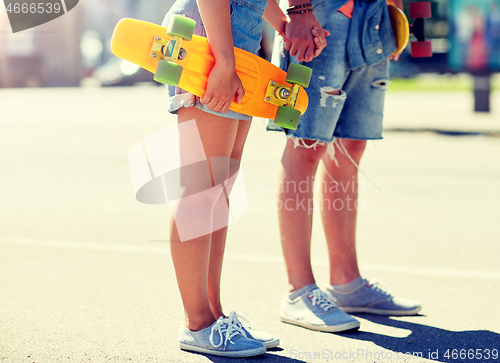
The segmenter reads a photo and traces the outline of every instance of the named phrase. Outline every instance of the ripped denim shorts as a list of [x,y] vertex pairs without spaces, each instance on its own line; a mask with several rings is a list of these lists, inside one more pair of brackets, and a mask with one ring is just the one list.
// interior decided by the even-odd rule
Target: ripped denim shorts
[[[331,35],[327,39],[328,45],[317,58],[308,63],[302,63],[313,69],[312,79],[306,91],[309,97],[309,105],[307,111],[302,115],[297,130],[284,130],[270,122],[267,130],[281,130],[286,132],[289,137],[314,140],[329,143],[336,138],[343,138],[361,140],[382,139],[382,127],[385,92],[389,83],[389,62],[387,58],[375,64],[351,69],[348,61],[346,49],[348,32],[351,19],[336,10],[328,19],[323,27],[330,31]],[[289,63],[298,63],[296,59],[290,56],[286,50],[282,51],[282,41],[275,48],[275,53],[280,55],[279,63],[282,69],[286,70]],[[339,95],[330,94],[336,90],[341,90]]]
[[[267,0],[230,0],[231,27],[234,46],[245,50],[255,54],[259,52],[263,25],[262,15],[266,7]],[[227,118],[243,120],[252,120],[251,116],[241,114],[230,110],[225,113],[215,112],[200,102],[200,97],[194,95],[178,87],[167,86],[169,94],[168,101],[168,111],[174,114],[182,107],[196,107],[205,112]],[[204,37],[207,36],[196,0],[177,0],[170,9],[163,20],[162,25],[167,27],[170,20],[171,16],[175,14],[184,15],[193,19],[197,22],[195,29],[194,34]]]

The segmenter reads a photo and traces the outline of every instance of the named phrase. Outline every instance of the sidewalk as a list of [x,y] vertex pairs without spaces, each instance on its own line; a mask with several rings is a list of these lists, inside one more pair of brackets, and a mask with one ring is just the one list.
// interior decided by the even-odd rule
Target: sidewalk
[[393,91],[388,90],[385,108],[384,127],[385,131],[433,131],[455,133],[482,133],[500,136],[500,91],[492,92],[490,101],[491,113],[475,113],[473,92],[466,91],[458,91],[454,92],[436,91],[431,92]]
[[[129,175],[128,152],[141,139],[175,123],[175,118],[160,111],[166,90],[156,87],[100,89],[42,89],[0,90],[0,363],[46,363],[159,362],[228,363],[232,360],[181,351],[176,340],[183,313],[168,245],[168,207],[136,202]],[[379,188],[367,188],[359,195],[365,206],[359,215],[358,255],[363,276],[377,278],[397,295],[422,301],[422,315],[411,317],[379,317],[360,313],[361,331],[351,334],[326,334],[281,323],[278,316],[279,303],[287,286],[276,213],[272,205],[276,174],[286,139],[282,134],[265,132],[262,118],[252,125],[241,164],[249,201],[247,213],[230,226],[222,279],[222,299],[225,311],[238,310],[281,339],[280,347],[261,357],[238,361],[242,363],[372,363],[463,362],[461,358],[446,359],[456,352],[500,349],[500,313],[495,307],[500,298],[500,231],[498,224],[500,213],[500,165],[495,155],[500,155],[500,139],[492,137],[448,137],[427,133],[386,132],[383,141],[369,142],[361,168]],[[467,95],[442,93],[414,95],[398,91],[388,97],[387,117],[390,125],[448,127],[457,123],[442,119],[454,114],[464,126],[499,123],[499,119],[478,120],[473,114],[467,116]],[[312,257],[318,283],[322,288],[328,281],[327,251],[319,213],[314,213]],[[422,105],[444,105],[441,111],[422,110],[428,119],[416,116]],[[466,359],[467,363],[497,361],[493,359]]]

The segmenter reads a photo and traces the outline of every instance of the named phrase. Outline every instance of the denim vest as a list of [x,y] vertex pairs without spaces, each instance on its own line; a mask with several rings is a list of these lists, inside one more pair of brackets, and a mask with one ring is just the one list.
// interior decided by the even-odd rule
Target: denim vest
[[[396,41],[392,31],[386,0],[354,0],[353,14],[349,31],[349,37],[347,47],[347,52],[351,68],[355,68],[366,65],[371,65],[377,63],[383,59],[389,57],[397,48]],[[311,0],[314,7],[314,13],[320,24],[324,25],[328,17],[332,12],[336,11],[348,1],[346,0]]]

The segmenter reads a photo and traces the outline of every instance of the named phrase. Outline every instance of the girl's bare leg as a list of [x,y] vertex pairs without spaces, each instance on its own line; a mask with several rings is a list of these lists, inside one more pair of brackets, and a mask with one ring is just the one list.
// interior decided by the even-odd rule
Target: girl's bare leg
[[[185,326],[191,330],[200,330],[211,325],[218,317],[214,316],[210,306],[207,286],[210,262],[212,233],[186,241],[180,239],[177,223],[172,220],[170,233],[171,253],[177,280],[185,312]],[[180,109],[178,115],[179,123],[195,120],[205,153],[210,167],[210,158],[222,157],[227,159],[231,156],[236,138],[239,124],[238,120],[229,119],[206,113],[194,107]],[[201,197],[197,205],[196,218],[189,219],[183,218],[181,223],[193,224],[193,229],[198,224],[208,225],[213,219],[213,208],[220,196],[213,193],[206,197]],[[193,178],[184,178],[185,190],[188,196],[191,182],[195,185],[199,182]],[[212,181],[220,179],[221,175],[215,175],[210,168]],[[188,150],[190,139],[181,140],[181,151],[185,142]],[[183,199],[180,195],[179,210],[183,208]],[[189,229],[190,225],[184,225],[180,227]]]
[[[220,288],[222,265],[227,233],[227,226],[212,233],[212,240],[210,254],[208,278],[208,294],[211,310],[215,318],[217,318],[224,315],[220,299]],[[251,121],[240,120],[234,145],[231,154],[231,158],[241,162],[244,145],[251,125]],[[215,208],[216,214],[218,210],[221,214],[225,213],[224,217],[227,221],[229,217],[227,212],[229,200],[226,199],[226,195],[221,195]],[[231,191],[231,185],[226,188],[228,195]],[[232,175],[235,170],[231,170]]]

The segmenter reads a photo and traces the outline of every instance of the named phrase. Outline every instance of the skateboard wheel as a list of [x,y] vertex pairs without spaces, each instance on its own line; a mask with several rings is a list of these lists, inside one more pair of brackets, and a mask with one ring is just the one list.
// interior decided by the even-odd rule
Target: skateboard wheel
[[175,63],[163,60],[160,60],[158,63],[154,78],[157,82],[173,86],[177,86],[180,80],[181,75],[183,70],[183,67]]
[[429,2],[412,2],[414,3],[410,3],[410,17],[414,19],[417,18],[430,18],[432,17],[431,12],[431,3]]
[[167,29],[167,34],[171,36],[179,36],[187,40],[191,40],[196,25],[196,21],[187,17],[178,15],[173,15],[170,20]]
[[424,40],[426,41],[412,41],[411,44],[411,56],[414,57],[432,57],[432,42],[428,40]]
[[303,87],[308,88],[312,73],[312,69],[308,67],[301,65],[292,63],[289,66],[286,78],[286,82],[293,84],[297,84]]
[[297,125],[298,125],[301,114],[301,112],[293,108],[284,106],[279,106],[275,117],[274,124],[281,127],[293,130],[297,129]]

